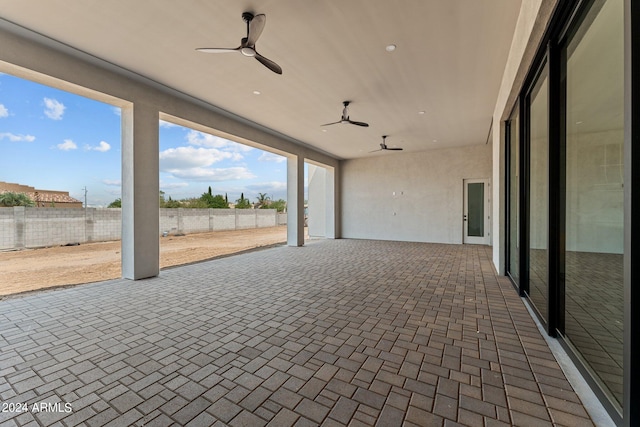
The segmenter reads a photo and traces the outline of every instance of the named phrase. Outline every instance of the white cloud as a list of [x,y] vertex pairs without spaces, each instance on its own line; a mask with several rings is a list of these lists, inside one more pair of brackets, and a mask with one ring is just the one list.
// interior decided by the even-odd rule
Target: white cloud
[[273,182],[267,182],[248,185],[246,188],[249,190],[257,192],[275,193],[278,192],[286,191],[287,187],[287,182],[271,181]]
[[113,113],[118,116],[121,116],[121,111],[122,111],[120,107],[118,107],[112,106],[111,108]]
[[165,189],[173,189],[187,187],[189,184],[185,182],[173,183],[162,183],[161,181],[160,186],[160,188]]
[[32,142],[36,139],[35,136],[31,135],[18,135],[10,133],[0,133],[0,140],[7,138],[9,141],[16,142]]
[[103,141],[102,140],[99,144],[99,146],[94,148],[94,150],[98,151],[103,152],[109,151],[111,147],[107,142]]
[[[253,150],[253,148],[194,130],[189,130],[186,136],[189,145],[175,148],[166,149],[159,154],[160,170],[170,174],[179,179],[201,181],[225,181],[255,178],[254,174],[250,172],[248,168],[242,166],[226,168],[211,168],[214,164],[225,160],[238,162],[243,159],[242,153]],[[179,184],[173,184],[175,189]],[[161,186],[168,189],[172,187]]]
[[171,148],[163,151],[159,154],[160,166],[160,170],[164,171],[180,169],[187,169],[197,167],[206,167],[223,160],[233,158],[233,153],[224,152],[214,148],[177,147],[179,148]]
[[0,118],[8,117],[9,116],[9,112],[7,108],[2,104],[0,104]]
[[103,182],[102,183],[109,186],[121,186],[121,180],[111,180],[105,179],[101,181]]
[[98,146],[93,146],[85,145],[85,150],[89,151],[90,150],[102,152],[110,151],[111,145],[104,141],[101,141]]
[[193,130],[191,130],[186,137],[189,144],[211,148],[221,148],[228,149],[235,152],[248,152],[254,149],[246,145],[227,140],[213,135]]
[[44,98],[45,112],[44,110],[46,116],[54,120],[61,120],[63,115],[66,108],[62,103],[54,99],[48,98]]
[[77,145],[71,140],[69,139],[65,139],[63,143],[57,145],[56,147],[61,150],[66,151],[77,149]]
[[198,181],[213,181],[215,182],[256,178],[246,167],[216,168],[192,167],[194,168],[184,169],[168,170],[169,173],[179,178]]
[[258,159],[259,161],[266,162],[275,162],[279,163],[284,162],[288,159],[287,158],[283,156],[268,152],[264,152]]

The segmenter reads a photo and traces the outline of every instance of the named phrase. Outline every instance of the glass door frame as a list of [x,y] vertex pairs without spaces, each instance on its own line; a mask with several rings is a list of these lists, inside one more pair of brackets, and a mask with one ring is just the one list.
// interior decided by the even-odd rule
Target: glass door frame
[[[558,70],[556,49],[550,40],[547,45],[547,50],[538,58],[537,67],[530,77],[523,93],[522,112],[521,119],[522,123],[521,156],[523,164],[521,169],[523,193],[521,203],[523,207],[521,232],[521,282],[520,289],[522,295],[528,298],[538,317],[550,336],[556,337],[558,324],[557,261],[558,250],[557,217],[558,200],[557,183],[559,178],[557,149],[558,145],[558,107],[559,103],[557,85]],[[546,281],[547,301],[545,309],[546,317],[539,311],[530,296],[531,286],[530,269],[531,265],[529,253],[531,225],[531,148],[531,105],[533,92],[545,72],[547,80],[547,174],[546,179],[547,183],[546,250],[546,260],[547,274]]]
[[640,282],[640,227],[632,227],[632,218],[640,216],[640,149],[632,150],[632,144],[640,145],[640,2],[633,0],[625,0],[625,45],[624,49],[625,59],[625,105],[624,180],[629,183],[625,188],[625,206],[624,219],[626,228],[624,247],[624,290],[625,294],[624,351],[624,419],[629,425],[640,422],[640,406],[636,403],[640,401],[640,365],[632,358],[640,356],[640,287],[632,285]]
[[[523,122],[524,101],[522,96],[518,97],[514,106],[505,125],[505,173],[506,177],[505,182],[505,220],[506,218],[505,227],[506,233],[505,270],[512,283],[521,297],[526,296],[526,289],[523,285],[523,273],[525,270],[522,264],[522,260],[526,259],[526,251],[523,245],[522,237],[523,221],[526,215],[526,206],[523,200],[526,189],[523,177],[523,172],[525,169],[524,142],[524,129]],[[515,231],[518,235],[516,238],[519,242],[517,249],[510,246],[512,239],[511,233],[513,229],[511,223],[512,213],[511,195],[513,186],[518,186],[517,196],[519,200],[516,206],[515,216],[517,217],[517,222]],[[515,130],[517,133],[517,146],[515,147],[518,151],[517,161],[518,163],[517,167],[519,172],[517,182],[512,182],[510,173],[511,169],[512,150],[514,147],[512,139],[513,126],[518,126]],[[517,272],[510,271],[511,263],[511,256],[517,256],[511,253],[515,249],[518,258]],[[516,125],[513,122],[516,112],[518,117]],[[515,278],[513,273],[516,273]]]

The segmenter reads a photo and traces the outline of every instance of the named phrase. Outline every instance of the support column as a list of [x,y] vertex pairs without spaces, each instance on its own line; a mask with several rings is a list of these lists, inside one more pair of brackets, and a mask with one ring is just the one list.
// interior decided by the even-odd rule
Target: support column
[[157,276],[159,271],[159,113],[156,108],[145,105],[136,104],[122,109],[122,274],[123,278],[134,280]]
[[325,184],[326,188],[325,193],[325,237],[333,239],[338,238],[336,231],[337,214],[335,173],[335,169],[327,167],[325,171]]
[[308,222],[308,232],[310,237],[337,238],[336,225],[338,221],[336,206],[337,204],[336,194],[338,190],[336,186],[335,171],[333,167],[308,164],[308,213],[309,217]]
[[307,213],[308,217],[307,222],[307,232],[310,238],[318,237],[327,238],[327,225],[326,216],[327,210],[326,206],[327,200],[326,168],[309,163],[307,173]]
[[304,246],[304,159],[300,156],[287,157],[287,244],[290,246]]

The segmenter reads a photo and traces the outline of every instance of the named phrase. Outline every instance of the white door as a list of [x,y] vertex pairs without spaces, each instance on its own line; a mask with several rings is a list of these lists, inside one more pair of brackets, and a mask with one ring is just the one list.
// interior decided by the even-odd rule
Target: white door
[[487,179],[465,179],[464,185],[463,240],[463,244],[479,244],[490,245],[490,181]]

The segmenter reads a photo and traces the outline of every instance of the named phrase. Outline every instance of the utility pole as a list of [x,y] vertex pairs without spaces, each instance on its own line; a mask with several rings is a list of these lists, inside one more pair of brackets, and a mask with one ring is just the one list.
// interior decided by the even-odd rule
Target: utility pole
[[84,193],[84,205],[86,211],[87,205],[87,195],[88,189],[87,191],[86,185],[83,189]]

